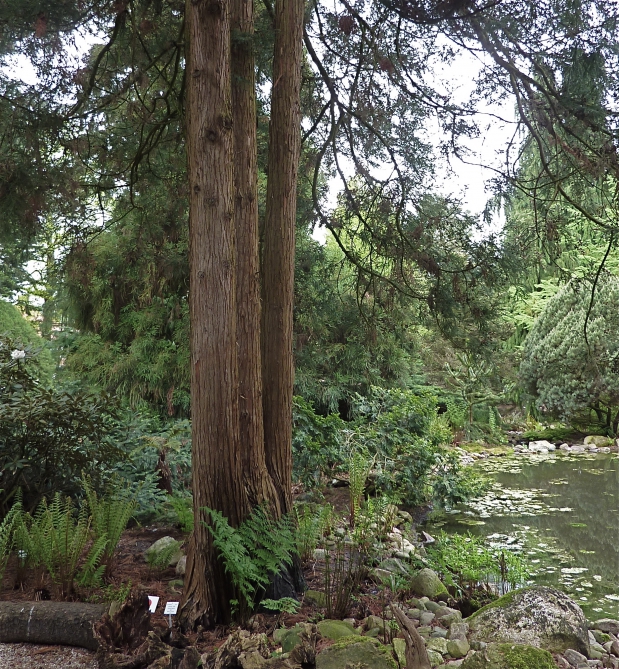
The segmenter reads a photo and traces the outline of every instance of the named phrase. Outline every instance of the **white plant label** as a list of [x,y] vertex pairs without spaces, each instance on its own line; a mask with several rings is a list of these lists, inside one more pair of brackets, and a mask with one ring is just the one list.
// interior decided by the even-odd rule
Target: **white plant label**
[[149,609],[150,613],[155,613],[158,603],[160,598],[157,596],[148,596],[149,602]]
[[175,615],[177,612],[179,604],[179,602],[173,602],[169,601],[168,603],[167,601],[164,611],[164,615]]

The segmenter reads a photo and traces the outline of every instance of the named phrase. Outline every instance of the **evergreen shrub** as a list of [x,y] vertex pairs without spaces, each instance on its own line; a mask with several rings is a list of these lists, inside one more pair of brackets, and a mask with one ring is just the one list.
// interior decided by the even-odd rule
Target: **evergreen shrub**
[[[525,341],[520,371],[520,380],[542,413],[556,416],[575,425],[587,425],[594,420],[614,434],[619,428],[619,308],[619,278],[607,276],[601,280],[592,298],[592,285],[583,281],[573,281],[551,298]],[[585,319],[587,323],[585,339]]]
[[81,471],[91,474],[96,485],[106,471],[124,456],[111,442],[107,435],[113,408],[106,396],[47,386],[40,382],[36,362],[38,354],[29,348],[23,349],[15,348],[15,340],[0,336],[0,514],[6,513],[11,505],[18,490],[22,489],[24,507],[30,511],[45,497],[51,498],[56,491],[70,494],[79,492]]

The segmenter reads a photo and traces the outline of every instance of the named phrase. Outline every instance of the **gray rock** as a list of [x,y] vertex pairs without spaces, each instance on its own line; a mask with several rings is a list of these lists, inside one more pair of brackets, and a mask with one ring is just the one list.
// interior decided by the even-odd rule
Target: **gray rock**
[[411,582],[411,589],[417,594],[431,598],[436,598],[441,594],[448,594],[447,590],[434,571],[425,567],[417,573]]
[[430,611],[422,611],[420,617],[420,624],[424,626],[429,625],[435,618],[435,614]]
[[567,648],[564,652],[563,655],[572,667],[576,667],[580,664],[587,662],[587,658],[582,654],[572,649]]
[[461,669],[557,669],[550,652],[538,648],[526,645],[509,643],[489,643],[487,647],[468,656],[461,665]]
[[468,623],[462,622],[451,623],[448,636],[449,639],[466,639],[469,632],[469,627]]
[[440,627],[435,627],[432,632],[431,634],[431,638],[447,638],[448,632],[447,630]]
[[542,586],[534,586],[513,591],[481,609],[467,619],[471,630],[470,641],[490,641],[502,643],[513,643],[534,646],[556,653],[561,653],[569,648],[577,650],[584,655],[589,656],[589,643],[586,619],[580,607],[565,594],[553,588]]
[[382,618],[378,616],[371,615],[366,618],[364,626],[366,630],[378,629],[382,634],[384,631],[386,622]]
[[470,645],[466,638],[462,639],[450,639],[447,643],[447,648],[448,654],[452,657],[456,659],[464,658],[468,653],[470,649]]
[[439,609],[443,608],[442,605],[436,602],[432,601],[428,601],[426,605],[425,606],[426,609],[434,613],[436,613]]
[[587,450],[586,449],[584,445],[573,445],[570,449],[571,452],[579,453],[583,453]]
[[366,637],[349,637],[339,641],[325,649],[316,656],[316,669],[341,669],[347,666],[363,669],[397,669],[396,663],[387,647],[381,647],[376,640]]
[[454,623],[459,623],[462,619],[462,615],[460,611],[454,611],[438,618],[439,622],[446,627],[450,627]]
[[443,638],[437,637],[432,637],[426,641],[426,646],[427,650],[433,650],[440,653],[445,656],[448,652],[447,649],[447,640]]
[[408,609],[407,612],[407,616],[411,619],[415,620],[419,620],[422,612],[421,610],[415,608],[413,609]]
[[418,633],[423,637],[427,639],[429,639],[431,634],[433,630],[432,627],[428,626],[421,626],[417,628]]
[[401,576],[410,576],[410,570],[402,563],[400,559],[396,558],[388,558],[381,561],[378,568]]
[[416,608],[422,610],[426,610],[426,606],[425,602],[424,602],[419,599],[415,598],[411,598],[410,603],[413,608]]
[[184,576],[186,572],[186,564],[187,558],[184,554],[179,560],[176,566],[176,572],[177,576]]
[[550,450],[555,450],[555,445],[546,440],[540,440],[536,441],[530,441],[528,447],[530,451],[539,452],[543,452],[544,449],[547,453]]
[[617,620],[607,618],[598,620],[593,623],[593,629],[610,634],[619,635],[619,621]]
[[[144,555],[146,561],[149,562],[157,555],[168,549],[172,545],[180,546],[180,543],[171,536],[165,536],[154,542],[145,552]],[[177,565],[183,555],[182,551],[178,550],[170,558],[168,565],[173,566]]]

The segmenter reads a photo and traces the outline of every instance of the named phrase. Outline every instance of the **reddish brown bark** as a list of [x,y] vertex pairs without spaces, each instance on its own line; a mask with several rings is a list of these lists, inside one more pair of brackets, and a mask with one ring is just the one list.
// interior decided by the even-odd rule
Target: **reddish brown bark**
[[269,163],[264,233],[262,286],[263,306],[262,331],[263,399],[266,462],[280,499],[281,508],[285,512],[291,508],[292,439],[292,401],[294,374],[292,345],[293,339],[294,260],[297,178],[300,149],[300,98],[302,43],[304,4],[302,0],[278,0],[275,4],[275,40],[273,66],[273,81],[269,143]]
[[195,527],[189,546],[185,589],[181,613],[184,624],[194,627],[198,624],[210,626],[230,619],[230,601],[234,596],[231,585],[215,552],[209,531],[201,521],[207,521],[202,507],[220,510],[232,526],[237,526],[246,514],[248,506],[242,480],[242,467],[239,431],[236,313],[236,268],[234,210],[233,145],[230,69],[230,0],[188,0],[186,12],[188,46],[187,82],[187,146],[190,195],[189,227],[192,430],[192,460]]
[[234,120],[234,152],[235,216],[237,251],[237,326],[239,381],[239,414],[244,483],[251,507],[267,501],[276,517],[281,513],[274,487],[266,467],[264,445],[260,335],[261,319],[258,223],[258,185],[254,58],[252,45],[253,27],[253,0],[231,0],[232,56],[232,97]]

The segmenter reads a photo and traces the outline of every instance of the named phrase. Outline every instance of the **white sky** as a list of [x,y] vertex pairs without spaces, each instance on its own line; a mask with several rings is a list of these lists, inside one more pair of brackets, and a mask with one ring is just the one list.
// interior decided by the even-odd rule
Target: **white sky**
[[[439,163],[436,187],[441,194],[456,196],[462,201],[464,208],[473,214],[480,216],[489,197],[486,187],[487,181],[494,176],[494,171],[481,165],[500,165],[506,146],[514,131],[515,110],[511,101],[502,105],[489,105],[481,109],[489,115],[479,121],[482,131],[478,138],[468,139],[465,144],[469,153],[467,160],[478,165],[464,163],[457,156],[451,159],[450,168]],[[470,54],[465,53],[454,60],[453,64],[442,72],[441,79],[448,82],[454,93],[456,102],[465,102],[470,95],[474,84],[473,79],[483,65]],[[28,59],[24,57],[12,57],[12,75],[28,84],[36,84],[36,75]],[[97,41],[92,35],[78,37],[76,58],[80,56]],[[440,131],[435,121],[428,126],[429,137],[434,138],[436,145],[440,140]],[[334,179],[334,186],[328,198],[327,207],[334,207],[339,183]],[[503,215],[497,214],[489,232],[499,232],[503,224]],[[327,232],[325,228],[316,228],[313,236],[324,244]],[[496,117],[507,119],[509,123],[501,123]]]

